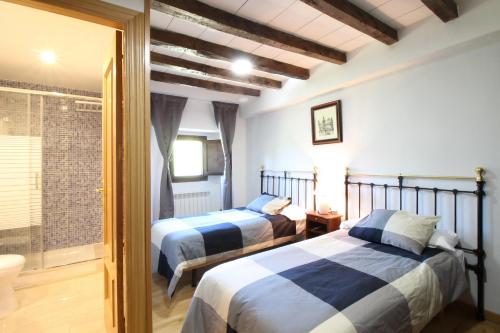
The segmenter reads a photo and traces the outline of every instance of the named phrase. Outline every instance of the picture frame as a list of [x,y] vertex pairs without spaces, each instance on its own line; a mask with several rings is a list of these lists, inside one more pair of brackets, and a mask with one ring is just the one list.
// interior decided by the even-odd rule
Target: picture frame
[[339,100],[334,101],[311,107],[311,118],[312,140],[313,145],[336,143],[342,142],[342,118],[341,101]]

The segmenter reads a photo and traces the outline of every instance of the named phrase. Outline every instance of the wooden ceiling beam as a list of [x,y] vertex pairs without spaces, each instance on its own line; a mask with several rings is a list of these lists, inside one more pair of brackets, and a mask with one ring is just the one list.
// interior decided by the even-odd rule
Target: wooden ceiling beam
[[248,59],[253,65],[255,69],[292,78],[305,80],[309,78],[309,70],[304,68],[270,59],[245,52],[185,35],[169,31],[151,28],[150,35],[151,43],[158,45],[168,45],[177,50],[182,52],[186,51],[206,58],[223,60],[231,62],[237,59],[242,58]]
[[158,65],[172,67],[180,70],[186,73],[193,74],[204,75],[250,84],[258,85],[264,87],[278,89],[282,87],[281,81],[253,75],[236,75],[230,70],[204,64],[154,52],[150,52],[150,56],[151,62]]
[[459,16],[458,11],[457,3],[453,0],[422,0],[425,6],[426,6],[437,16],[444,22],[447,22],[456,18]]
[[154,0],[152,8],[170,15],[227,33],[270,46],[322,60],[338,64],[342,64],[346,62],[346,53],[299,37],[241,17],[213,7],[196,0]]
[[304,3],[329,16],[355,29],[380,41],[388,45],[390,45],[398,41],[398,34],[396,30],[390,26],[363,10],[348,1],[342,0],[300,0]]
[[216,91],[235,94],[242,95],[256,96],[260,96],[260,90],[217,82],[184,76],[168,73],[155,71],[151,71],[151,80],[156,81],[174,84],[180,84],[203,88]]

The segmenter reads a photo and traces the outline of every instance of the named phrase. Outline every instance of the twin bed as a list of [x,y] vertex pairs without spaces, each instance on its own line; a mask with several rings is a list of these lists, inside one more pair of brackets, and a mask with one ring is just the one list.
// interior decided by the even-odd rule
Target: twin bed
[[[371,208],[374,209],[374,189],[379,187],[385,191],[385,210],[388,206],[387,193],[392,189],[399,193],[399,209],[403,209],[404,191],[416,191],[417,211],[420,192],[429,191],[434,197],[434,207],[437,207],[438,193],[443,192],[450,193],[454,197],[455,231],[457,224],[457,197],[463,195],[474,196],[477,200],[477,248],[473,249],[458,246],[457,252],[428,247],[417,253],[394,246],[350,236],[348,230],[341,230],[312,239],[281,247],[242,258],[217,266],[206,272],[196,290],[183,327],[183,332],[377,332],[402,332],[419,331],[441,310],[460,296],[468,287],[465,270],[472,270],[478,277],[478,296],[477,319],[484,319],[484,255],[482,236],[484,181],[482,177],[482,170],[478,170],[475,190],[448,189],[425,186],[408,186],[404,184],[405,176],[398,175],[396,184],[377,184],[351,181],[352,177],[375,176],[346,174],[345,184],[346,202],[346,212],[353,208],[349,206],[350,188],[357,188],[358,212],[361,213],[362,187],[367,186],[370,190]],[[464,263],[463,252],[477,256],[477,264]]]
[[216,267],[205,274],[195,293],[182,332],[285,332],[289,333],[316,332],[406,332],[419,331],[445,306],[462,294],[466,287],[465,275],[458,260],[444,251],[428,249],[420,256],[390,246],[372,243],[348,236],[344,229],[323,236],[227,263]]
[[317,179],[315,171],[303,177],[295,176],[299,173],[271,171],[266,172],[262,170],[260,175],[261,195],[265,195],[289,197],[291,204],[278,214],[268,214],[245,208],[239,208],[209,213],[197,216],[165,219],[153,222],[151,231],[152,243],[152,270],[167,278],[168,282],[167,296],[172,297],[178,282],[184,272],[191,271],[192,275],[193,286],[195,285],[197,269],[265,249],[302,239],[305,228],[306,209],[315,209],[315,198],[314,191],[316,187]]

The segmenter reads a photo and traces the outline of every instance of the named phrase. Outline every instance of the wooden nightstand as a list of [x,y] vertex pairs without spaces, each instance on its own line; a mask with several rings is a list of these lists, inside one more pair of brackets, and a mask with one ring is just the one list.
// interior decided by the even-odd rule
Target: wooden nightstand
[[313,211],[307,213],[306,224],[306,239],[312,238],[321,235],[337,230],[338,230],[340,225],[342,216],[338,214],[333,212],[326,214],[320,214],[317,212]]

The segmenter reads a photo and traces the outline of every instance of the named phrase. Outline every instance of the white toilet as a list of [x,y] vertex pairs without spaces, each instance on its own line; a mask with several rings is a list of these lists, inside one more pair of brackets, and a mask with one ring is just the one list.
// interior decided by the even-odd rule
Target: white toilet
[[21,255],[0,255],[0,318],[15,310],[18,306],[16,296],[12,285],[15,280],[23,268],[25,263],[25,258]]

